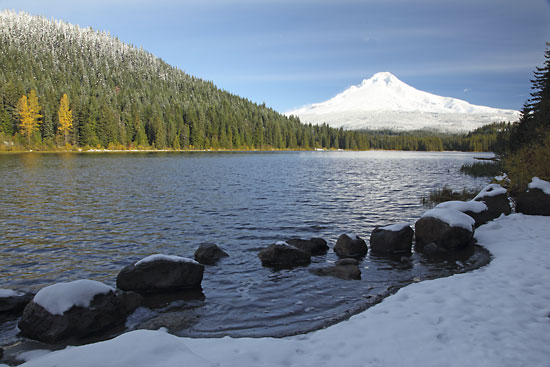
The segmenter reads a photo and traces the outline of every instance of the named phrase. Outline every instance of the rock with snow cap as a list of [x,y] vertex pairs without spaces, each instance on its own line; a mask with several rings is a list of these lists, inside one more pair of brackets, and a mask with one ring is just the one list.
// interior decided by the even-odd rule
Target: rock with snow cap
[[204,266],[191,259],[183,257],[159,254],[155,254],[147,257],[123,268],[119,273],[117,277],[117,287],[123,290],[139,292],[141,294],[166,292],[185,289],[200,289],[204,271]]
[[476,228],[483,224],[487,222],[489,217],[488,206],[482,201],[471,200],[469,201],[447,201],[439,204],[434,208],[450,209],[454,209],[462,212],[467,215],[471,217],[476,221],[474,225]]
[[329,248],[326,241],[321,238],[310,238],[309,240],[296,238],[293,238],[286,241],[287,244],[308,252],[313,256],[325,254]]
[[206,265],[213,265],[223,258],[229,256],[227,253],[214,243],[204,243],[200,244],[199,248],[195,251],[194,256],[195,260],[200,263]]
[[424,247],[431,243],[448,250],[456,249],[464,247],[472,243],[474,231],[474,226],[475,222],[473,218],[457,210],[451,209],[435,208],[424,213],[420,219],[415,224],[415,230],[416,242],[415,249],[418,251],[423,251]]
[[25,292],[10,290],[12,289],[0,289],[0,322],[20,315],[27,304],[31,301],[35,294]]
[[138,294],[131,292],[124,292],[117,290],[102,283],[90,280],[79,280],[71,282],[55,284],[44,288],[39,291],[25,308],[18,326],[23,336],[48,343],[54,343],[71,339],[76,339],[105,332],[124,323],[127,316],[139,306],[141,298]]
[[511,212],[511,208],[509,199],[507,195],[507,190],[498,184],[489,184],[472,200],[483,202],[487,205],[487,211],[480,213],[478,218],[476,218],[476,222],[485,223],[497,218],[503,214],[508,216]]
[[366,255],[368,251],[368,248],[364,240],[359,237],[359,236],[351,234],[343,234],[339,236],[333,251],[341,258],[353,258],[362,257]]
[[370,247],[372,252],[380,255],[404,253],[410,253],[412,248],[412,241],[414,232],[408,223],[403,223],[380,227],[376,227],[373,231],[370,238]]
[[275,268],[293,268],[293,267],[306,265],[311,262],[311,253],[289,245],[285,242],[279,242],[261,250],[258,255],[261,261],[263,266]]
[[537,215],[550,216],[550,182],[542,180],[536,177],[534,177],[528,187],[527,191],[519,194],[516,203],[516,210],[517,212],[529,215]]

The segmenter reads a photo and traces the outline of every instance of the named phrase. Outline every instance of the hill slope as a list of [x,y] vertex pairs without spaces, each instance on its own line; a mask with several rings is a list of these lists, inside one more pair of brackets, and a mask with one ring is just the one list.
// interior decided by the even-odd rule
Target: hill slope
[[161,148],[235,148],[239,149],[260,148],[305,148],[321,144],[321,129],[327,142],[331,129],[302,125],[297,118],[288,118],[263,105],[259,105],[216,88],[213,83],[199,79],[169,65],[144,50],[125,44],[109,34],[23,13],[2,10],[0,14],[0,116],[0,134],[27,143],[20,137],[20,122],[16,106],[21,96],[35,90],[38,96],[42,117],[39,131],[32,135],[33,146],[52,146],[60,143],[57,113],[61,97],[65,92],[70,100],[74,125],[70,135],[70,143],[81,146],[139,146]]
[[428,129],[446,132],[461,132],[470,131],[492,122],[509,121],[516,121],[520,115],[517,111],[496,109],[488,107],[473,105],[465,101],[448,97],[443,97],[418,90],[406,84],[390,73],[381,71],[369,79],[364,80],[360,85],[351,87],[327,101],[306,106],[296,110],[287,112],[286,115],[296,115],[303,121],[316,124],[326,122],[332,127],[350,129],[389,129],[399,131]]

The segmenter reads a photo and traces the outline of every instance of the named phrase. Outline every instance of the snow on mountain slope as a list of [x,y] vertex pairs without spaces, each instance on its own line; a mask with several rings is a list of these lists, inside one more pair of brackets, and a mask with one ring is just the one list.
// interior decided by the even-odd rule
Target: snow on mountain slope
[[516,121],[519,117],[519,111],[497,109],[483,106],[473,105],[465,101],[453,98],[439,96],[418,90],[401,81],[389,72],[380,72],[369,79],[365,79],[360,85],[351,87],[327,101],[306,106],[296,110],[286,112],[285,114],[299,116],[302,122],[317,124],[327,122],[331,127],[350,129],[390,129],[399,131],[425,129],[449,132],[458,132],[469,131],[489,123],[503,121]]

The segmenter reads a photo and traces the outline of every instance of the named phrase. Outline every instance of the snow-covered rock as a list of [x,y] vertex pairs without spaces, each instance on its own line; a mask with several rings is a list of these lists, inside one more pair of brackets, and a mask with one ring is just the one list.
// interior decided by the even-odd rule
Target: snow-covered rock
[[54,343],[71,338],[78,338],[107,331],[114,327],[124,323],[126,316],[132,312],[139,306],[141,297],[135,293],[117,291],[113,288],[102,283],[90,280],[79,280],[71,282],[55,284],[41,289],[30,303],[26,305],[18,325],[23,335],[29,338],[49,343]]
[[532,215],[539,215],[550,216],[550,182],[542,180],[536,177],[534,177],[528,186],[528,190],[526,192],[519,194],[516,203],[516,211],[522,213]]
[[434,244],[443,250],[450,250],[464,247],[471,243],[473,237],[475,220],[471,217],[457,210],[451,209],[434,208],[424,213],[421,217],[415,224],[415,230],[416,242],[415,249],[418,251],[423,251],[425,246]]
[[170,255],[156,254],[147,257],[123,268],[119,273],[117,277],[117,287],[124,290],[133,291],[140,293],[151,293],[166,292],[176,290],[200,288],[203,277],[204,270],[204,266],[193,260],[188,258]]
[[362,129],[418,130],[423,129],[437,130],[447,132],[461,132],[470,131],[490,123],[504,121],[517,121],[519,117],[519,111],[497,109],[483,106],[473,105],[465,101],[453,98],[439,96],[418,90],[406,84],[388,72],[380,72],[365,80],[359,85],[351,87],[327,101],[313,104],[294,110],[286,112],[285,114],[299,116],[302,122],[317,124],[326,123],[332,127],[357,130]]
[[487,206],[487,211],[481,212],[479,214],[479,218],[476,218],[476,222],[486,223],[502,215],[502,214],[507,215],[511,213],[510,201],[507,195],[507,190],[498,184],[490,184],[483,188],[473,200],[485,203]]
[[25,306],[31,301],[34,296],[33,294],[14,290],[10,289],[0,289],[0,323],[7,319],[12,318],[21,314]]
[[480,201],[471,200],[469,201],[449,201],[438,204],[435,208],[444,209],[452,209],[457,210],[471,217],[475,220],[475,227],[478,227],[483,224],[486,223],[488,207],[485,203]]
[[325,239],[319,238],[310,238],[309,240],[296,238],[293,238],[286,241],[287,244],[308,252],[313,256],[325,254],[329,248]]

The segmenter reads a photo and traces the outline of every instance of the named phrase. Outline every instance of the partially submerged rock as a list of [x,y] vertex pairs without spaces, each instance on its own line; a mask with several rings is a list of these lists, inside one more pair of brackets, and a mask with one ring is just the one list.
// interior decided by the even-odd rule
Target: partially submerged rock
[[517,212],[529,215],[537,215],[550,216],[550,182],[542,180],[536,177],[534,177],[528,187],[527,191],[519,195],[516,202],[516,210]]
[[193,289],[200,288],[203,277],[204,270],[204,266],[191,259],[177,256],[172,256],[160,254],[156,254],[147,257],[133,264],[124,267],[118,274],[116,283],[118,288],[129,291],[134,291],[142,294],[147,293],[155,293],[186,289]]
[[26,305],[31,301],[35,294],[24,292],[16,291],[9,289],[0,289],[0,322],[13,317],[18,316],[22,313]]
[[350,234],[343,234],[339,236],[333,251],[341,258],[353,258],[362,257],[366,255],[368,251],[367,245],[363,239],[356,235]]
[[475,220],[469,216],[457,210],[449,209],[435,208],[424,213],[420,219],[415,224],[416,245],[415,246],[416,250],[422,251],[426,245],[432,243],[445,249],[450,250],[464,247],[472,243],[473,237]]
[[195,260],[200,263],[206,265],[213,265],[223,258],[229,256],[228,254],[214,243],[204,243],[200,244],[199,248],[195,251],[194,256]]
[[403,224],[398,224],[381,227],[376,227],[372,233],[370,239],[370,247],[372,252],[381,255],[389,254],[410,253],[412,248],[412,241],[414,232],[408,223],[401,223]]
[[345,258],[337,260],[335,264],[338,265],[359,265],[359,261],[357,259],[351,258]]
[[490,184],[483,189],[473,200],[483,202],[487,205],[487,211],[480,213],[478,218],[476,218],[476,222],[485,223],[499,217],[503,214],[508,216],[511,212],[511,208],[509,199],[507,195],[507,190],[498,184]]
[[258,255],[261,261],[263,266],[275,268],[293,268],[293,267],[306,265],[311,262],[311,253],[281,242],[276,244],[273,244],[261,250]]
[[310,238],[309,240],[296,238],[293,238],[286,241],[286,243],[299,249],[309,252],[313,256],[325,254],[329,248],[326,241],[321,238]]
[[457,210],[471,217],[476,221],[474,225],[476,228],[481,225],[486,223],[488,218],[489,218],[488,207],[483,201],[469,200],[471,201],[449,201],[438,204],[435,208],[446,209],[452,209]]
[[323,276],[331,276],[346,280],[361,280],[361,272],[358,266],[351,264],[346,265],[338,265],[330,266],[322,268],[311,269],[310,272],[316,275]]
[[104,332],[124,323],[127,316],[139,306],[141,297],[136,293],[118,291],[102,283],[90,280],[79,280],[67,283],[58,283],[40,290],[25,308],[21,319],[18,325],[23,336],[48,343],[54,343],[73,338],[80,338]]

